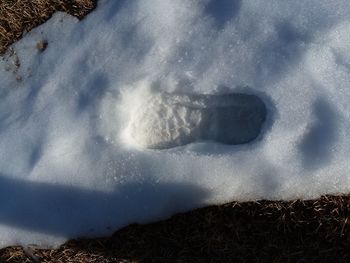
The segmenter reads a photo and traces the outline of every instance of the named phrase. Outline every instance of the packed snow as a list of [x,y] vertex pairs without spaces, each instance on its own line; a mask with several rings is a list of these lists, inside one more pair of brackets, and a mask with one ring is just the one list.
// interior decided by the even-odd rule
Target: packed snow
[[166,218],[176,213],[208,205],[238,200],[316,198],[323,194],[350,193],[350,0],[246,0],[100,0],[97,9],[80,22],[67,14],[56,13],[49,21],[28,33],[10,49],[0,62],[0,246],[23,245],[56,246],[70,238],[107,235],[132,222],[144,223]]
[[125,105],[131,105],[129,112],[124,112],[129,120],[129,124],[123,133],[127,143],[144,148],[166,149],[199,141],[210,141],[220,142],[224,144],[233,145],[247,143],[257,138],[266,119],[266,108],[264,104],[258,97],[244,94],[202,95],[198,95],[159,93],[154,92],[148,85],[140,90],[136,90],[132,93],[129,93],[125,100]]

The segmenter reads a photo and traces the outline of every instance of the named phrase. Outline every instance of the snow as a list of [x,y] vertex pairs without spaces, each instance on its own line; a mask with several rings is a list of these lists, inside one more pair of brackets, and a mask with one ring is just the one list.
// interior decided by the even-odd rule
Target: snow
[[182,94],[159,92],[152,90],[152,86],[145,84],[139,89],[133,90],[125,95],[120,107],[130,122],[127,126],[122,135],[126,143],[137,147],[153,149],[166,149],[191,143],[202,141],[207,141],[218,142],[229,145],[236,145],[250,142],[257,138],[266,119],[266,107],[263,101],[256,96],[238,93],[232,94],[214,95]]
[[[46,23],[26,34],[0,62],[0,247],[18,244],[23,245],[56,246],[70,238],[107,235],[128,224],[135,222],[143,223],[169,217],[175,213],[207,205],[239,200],[316,198],[323,194],[350,193],[350,133],[350,2],[346,0],[271,0],[223,1],[167,0],[100,0],[97,9],[81,22],[63,13],[57,13]],[[249,130],[254,135],[238,144],[229,135],[242,140]],[[41,40],[49,44],[44,52],[36,47]],[[247,101],[240,104],[237,94],[246,94]],[[246,108],[251,114],[239,114]],[[236,116],[245,116],[243,122]]]

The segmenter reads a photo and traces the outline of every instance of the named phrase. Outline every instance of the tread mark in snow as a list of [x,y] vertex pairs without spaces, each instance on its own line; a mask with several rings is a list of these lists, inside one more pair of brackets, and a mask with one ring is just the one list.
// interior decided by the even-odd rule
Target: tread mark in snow
[[159,149],[165,149],[183,145],[198,141],[205,140],[217,142],[230,145],[235,145],[247,143],[257,138],[266,119],[266,108],[264,102],[257,96],[238,93],[222,95],[203,95],[159,93],[154,93],[143,97],[139,105],[133,111],[130,115],[129,124],[127,131],[129,136],[134,143],[144,148]]

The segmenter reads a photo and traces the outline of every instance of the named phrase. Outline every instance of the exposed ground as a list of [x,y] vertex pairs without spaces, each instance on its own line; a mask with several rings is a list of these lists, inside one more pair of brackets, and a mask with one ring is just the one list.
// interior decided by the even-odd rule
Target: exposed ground
[[4,53],[7,47],[12,43],[22,37],[22,34],[29,31],[36,26],[37,26],[44,22],[56,11],[64,11],[81,19],[95,7],[97,0],[0,0],[0,54]]
[[[174,216],[169,220],[147,225],[131,225],[115,233],[112,237],[86,240],[72,240],[55,250],[39,250],[32,248],[11,247],[0,250],[0,262],[139,262],[279,262],[350,262],[350,195],[342,196],[326,196],[317,200],[307,201],[275,202],[270,201],[239,203],[232,203],[219,206],[213,206]],[[44,22],[57,10],[65,11],[78,17],[82,18],[95,7],[96,0],[0,0],[0,54],[4,52],[9,45],[20,38],[23,33]]]
[[317,200],[309,201],[273,202],[269,201],[240,203],[234,203],[218,206],[213,206],[174,216],[168,220],[146,225],[131,225],[116,232],[112,237],[86,240],[82,239],[70,241],[56,250],[38,250],[13,247],[0,250],[0,261],[13,262],[90,262],[98,263],[111,262],[157,262],[161,263],[172,262],[248,262],[350,262],[350,195],[340,197],[328,196]]

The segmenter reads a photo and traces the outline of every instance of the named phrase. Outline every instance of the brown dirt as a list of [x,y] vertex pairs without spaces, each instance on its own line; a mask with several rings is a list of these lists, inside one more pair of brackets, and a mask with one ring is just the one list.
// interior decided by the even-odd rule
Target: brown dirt
[[[279,202],[266,201],[242,203],[235,202],[219,206],[213,206],[174,216],[168,220],[146,225],[131,225],[116,232],[112,237],[93,239],[72,240],[55,250],[40,250],[31,248],[11,247],[0,250],[0,262],[94,262],[98,263],[111,262],[261,262],[350,262],[350,195],[344,196],[325,196],[317,200],[309,201]],[[0,54],[5,52],[9,45],[20,38],[23,32],[28,31],[47,20],[56,10],[65,11],[81,19],[96,6],[96,0],[0,0]],[[47,46],[43,43],[38,48],[44,50]]]
[[239,203],[235,202],[219,206],[212,206],[177,215],[167,220],[147,225],[131,225],[118,231],[111,237],[105,238],[72,240],[55,250],[30,250],[25,251],[19,247],[13,247],[0,250],[0,261],[11,262],[89,262],[95,263],[116,262],[223,262],[323,262],[327,263],[338,262],[350,262],[350,195],[345,196],[325,196],[317,200],[305,201],[276,202],[270,201]]
[[56,11],[64,11],[81,19],[95,7],[97,0],[0,0],[0,54],[3,54],[6,50],[8,46],[20,38],[24,32],[26,32],[46,21]]

